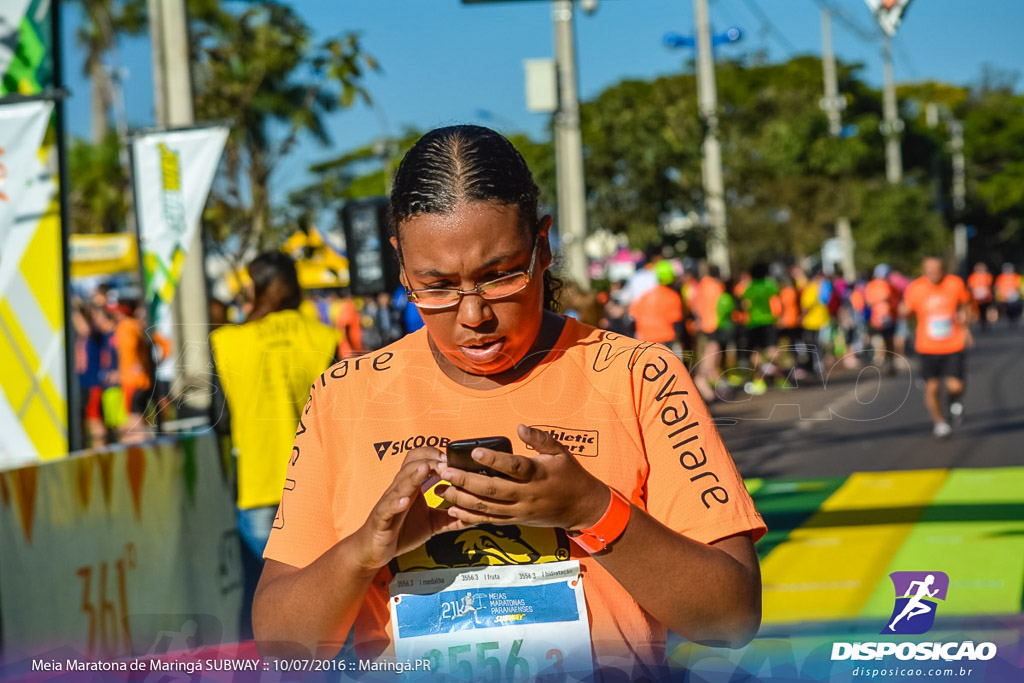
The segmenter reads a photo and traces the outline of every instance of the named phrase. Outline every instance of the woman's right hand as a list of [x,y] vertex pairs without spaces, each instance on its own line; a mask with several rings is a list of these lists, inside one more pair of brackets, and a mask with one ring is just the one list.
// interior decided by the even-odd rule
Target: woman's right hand
[[433,447],[420,447],[408,452],[401,468],[368,517],[359,531],[361,552],[359,566],[368,572],[375,572],[397,556],[418,547],[437,534],[464,528],[465,524],[448,515],[446,511],[429,508],[422,492],[422,485],[446,466],[446,458],[443,452]]

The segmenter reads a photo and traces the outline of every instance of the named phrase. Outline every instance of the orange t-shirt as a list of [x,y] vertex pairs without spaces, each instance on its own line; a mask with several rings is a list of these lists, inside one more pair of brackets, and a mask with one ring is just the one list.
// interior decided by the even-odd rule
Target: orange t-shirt
[[361,326],[359,313],[353,301],[346,298],[341,301],[337,310],[337,314],[334,319],[336,328],[343,334],[339,346],[339,358],[362,352]]
[[970,295],[963,281],[955,275],[947,275],[938,285],[933,284],[930,280],[922,276],[913,281],[905,292],[904,297],[907,307],[913,311],[917,317],[916,339],[915,348],[918,353],[931,354],[950,354],[964,350],[965,338],[963,327],[957,318],[957,310],[959,306],[970,302]]
[[998,300],[1002,302],[1014,302],[1020,300],[1021,296],[1020,290],[1021,284],[1021,276],[1016,273],[1002,273],[995,279],[995,288]]
[[778,326],[783,329],[792,329],[800,326],[800,318],[799,295],[795,287],[789,286],[782,288],[779,296],[781,303],[781,314],[778,322]]
[[[634,340],[567,319],[554,349],[524,377],[498,389],[476,390],[454,383],[436,366],[424,328],[377,352],[338,363],[314,382],[290,459],[283,497],[264,557],[301,568],[308,565],[342,539],[356,532],[392,481],[409,450],[424,445],[443,448],[453,439],[508,435],[518,453],[529,454],[515,433],[519,422],[552,432],[591,474],[616,489],[663,524],[696,541],[709,543],[744,532],[760,539],[766,529],[705,406],[683,364],[663,346]],[[580,561],[594,653],[640,662],[665,662],[666,629],[637,604],[613,576],[557,528],[483,527],[436,536],[423,546],[395,559],[374,578],[354,623],[354,644],[358,657],[370,659],[394,652],[388,604],[388,585],[396,570],[507,564],[534,564],[571,559]]]
[[142,324],[138,319],[131,317],[124,317],[116,326],[113,339],[118,355],[118,368],[122,387],[126,392],[149,389],[151,385],[149,370],[150,364],[148,357],[149,349],[145,331]]
[[876,329],[883,329],[895,325],[896,321],[898,305],[898,296],[895,290],[889,282],[883,278],[876,278],[867,283],[864,294],[866,304],[871,308],[870,325]]
[[700,331],[706,334],[710,334],[716,331],[718,326],[718,317],[717,306],[719,298],[725,290],[724,282],[710,276],[706,276],[700,280],[697,295],[696,312],[700,320]]
[[668,286],[658,285],[635,300],[631,305],[629,311],[636,324],[636,335],[640,340],[662,343],[674,341],[677,336],[673,324],[683,320],[682,297]]
[[980,303],[991,302],[992,298],[992,293],[993,277],[991,273],[985,272],[973,272],[968,278],[967,283],[974,300]]

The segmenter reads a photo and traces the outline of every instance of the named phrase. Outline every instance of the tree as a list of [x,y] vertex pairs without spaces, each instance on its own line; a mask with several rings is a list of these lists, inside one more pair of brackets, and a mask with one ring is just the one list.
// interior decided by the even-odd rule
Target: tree
[[877,183],[875,187],[866,190],[862,202],[863,209],[859,218],[856,235],[859,262],[865,266],[884,262],[905,272],[912,272],[918,268],[923,257],[931,255],[943,255],[950,242],[950,234],[940,215],[932,210],[930,197],[924,188]]
[[121,163],[121,143],[116,132],[109,131],[98,145],[78,138],[73,141],[68,152],[68,165],[70,180],[70,190],[68,198],[73,233],[107,233],[124,231],[128,204],[127,199],[132,190],[126,172]]
[[[814,57],[798,57],[776,65],[749,59],[718,62],[716,74],[720,107],[719,117],[730,244],[735,265],[741,269],[766,258],[788,259],[816,254],[840,215],[853,218],[856,237],[862,215],[866,221],[864,240],[888,253],[886,243],[876,233],[883,221],[866,202],[880,202],[902,212],[902,220],[885,223],[891,227],[925,225],[929,229],[912,231],[903,245],[913,254],[936,245],[931,229],[940,218],[923,188],[891,197],[878,184],[884,173],[884,145],[879,129],[882,96],[859,79],[860,64],[839,64],[840,89],[847,101],[843,122],[854,132],[835,139],[829,134],[826,116],[818,105],[822,92],[821,61]],[[705,212],[700,158],[704,131],[697,107],[696,83],[692,72],[648,81],[630,80],[615,84],[581,107],[590,226],[627,234],[635,248],[665,240],[661,226],[669,216]],[[926,128],[922,116],[908,122],[903,141],[907,185],[927,186],[944,142],[941,135]],[[686,236],[693,255],[702,254],[704,233],[698,230]],[[936,193],[948,193],[948,178],[942,176]],[[929,93],[953,96],[934,83]],[[860,251],[868,266],[874,257],[866,250]]]
[[369,96],[362,84],[366,71],[377,69],[376,61],[362,50],[357,34],[348,33],[314,44],[309,27],[291,7],[267,0],[249,3],[238,14],[225,9],[216,0],[194,0],[189,3],[192,43],[191,48],[197,120],[231,121],[231,131],[224,154],[223,170],[212,190],[204,220],[212,247],[236,263],[253,250],[264,249],[292,227],[282,222],[282,213],[273,213],[270,200],[274,172],[303,133],[326,145],[331,143],[324,120],[330,114],[353,104],[357,97],[369,103]]
[[987,91],[980,89],[973,91],[964,112],[969,206],[973,210],[967,217],[979,230],[983,242],[987,248],[983,254],[992,261],[1024,256],[1024,96],[1005,89]]
[[76,30],[76,41],[86,49],[82,73],[90,79],[91,97],[91,109],[92,143],[99,145],[104,144],[110,128],[109,113],[113,103],[113,86],[105,62],[106,54],[115,47],[119,34],[137,35],[146,29],[146,0],[81,0],[80,4],[85,19]]

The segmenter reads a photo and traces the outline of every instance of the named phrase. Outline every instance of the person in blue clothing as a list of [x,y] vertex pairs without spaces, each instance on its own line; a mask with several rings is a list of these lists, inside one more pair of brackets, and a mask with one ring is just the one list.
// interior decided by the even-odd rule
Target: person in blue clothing
[[409,301],[405,288],[401,285],[399,285],[392,297],[392,304],[396,311],[400,313],[406,335],[414,332],[422,327],[424,323],[417,307]]

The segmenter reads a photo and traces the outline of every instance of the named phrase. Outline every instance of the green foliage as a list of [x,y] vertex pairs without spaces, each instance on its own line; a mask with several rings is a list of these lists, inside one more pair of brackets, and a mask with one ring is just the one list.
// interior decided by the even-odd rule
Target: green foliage
[[73,140],[67,154],[70,189],[68,197],[73,233],[100,233],[121,232],[125,230],[125,221],[131,189],[125,170],[121,164],[119,139],[116,133],[111,132],[98,144],[79,139]]
[[82,70],[84,75],[89,78],[93,105],[92,116],[93,142],[101,145],[109,129],[109,114],[113,101],[112,84],[106,70],[105,60],[108,53],[115,48],[119,35],[138,35],[145,30],[147,23],[147,0],[80,0],[84,20],[78,27],[75,34],[76,42],[86,50]]
[[330,144],[325,117],[360,100],[371,101],[362,83],[367,72],[378,68],[377,62],[363,51],[357,34],[347,33],[314,44],[311,29],[292,7],[269,0],[248,3],[239,11],[230,11],[216,0],[190,0],[193,73],[197,120],[228,121],[232,124],[222,169],[203,218],[214,249],[239,256],[250,249],[260,250],[276,242],[296,227],[289,212],[272,212],[270,198],[275,169],[292,150],[300,135],[308,135],[325,146]]
[[856,233],[859,262],[865,265],[885,262],[905,272],[913,272],[919,265],[922,258],[929,255],[943,255],[950,241],[950,234],[939,215],[929,209],[930,198],[924,188],[881,184],[866,191],[863,197],[863,207]]
[[315,178],[314,182],[289,194],[287,214],[298,224],[313,224],[323,211],[336,211],[347,200],[386,195],[390,192],[391,179],[400,159],[423,133],[409,127],[396,139],[388,139],[375,141],[327,160],[315,163],[309,167],[309,171]]

